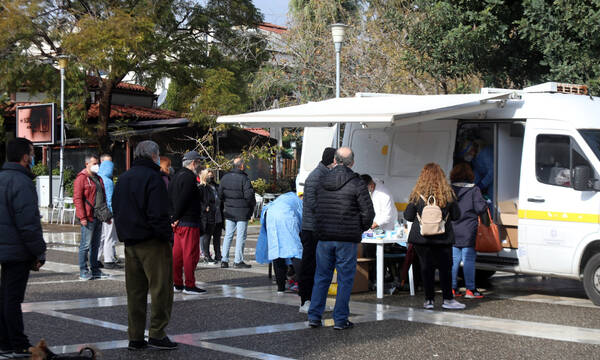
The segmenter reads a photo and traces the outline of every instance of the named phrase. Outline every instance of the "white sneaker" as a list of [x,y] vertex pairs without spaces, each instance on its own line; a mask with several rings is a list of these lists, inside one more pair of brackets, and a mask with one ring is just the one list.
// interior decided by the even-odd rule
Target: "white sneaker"
[[426,309],[430,310],[434,309],[434,304],[433,300],[428,300],[426,301],[425,302],[423,306],[425,310]]
[[443,308],[447,309],[451,309],[460,310],[465,309],[466,305],[457,301],[454,299],[450,300],[444,300],[442,306]]
[[302,313],[308,313],[309,307],[310,309],[310,301],[305,301],[303,305],[299,307],[299,312]]

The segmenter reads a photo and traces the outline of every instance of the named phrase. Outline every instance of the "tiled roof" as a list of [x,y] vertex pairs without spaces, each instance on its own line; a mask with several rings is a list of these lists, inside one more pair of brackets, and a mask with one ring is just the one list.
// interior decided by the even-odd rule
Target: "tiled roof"
[[277,25],[270,23],[262,23],[257,27],[260,29],[266,31],[273,32],[277,34],[281,34],[285,33],[288,29],[285,27]]
[[244,128],[246,131],[259,135],[267,137],[270,137],[270,132],[264,129],[260,128]]
[[[123,82],[121,82],[115,86],[118,89],[136,92],[142,93],[150,95],[154,95],[153,91],[141,85],[134,84]],[[98,77],[92,76],[87,76],[87,84],[91,89],[99,87],[99,82]]]
[[[122,118],[127,119],[164,119],[179,118],[180,114],[174,111],[136,106],[113,105],[112,104],[111,111],[110,117],[114,119],[118,119]],[[92,104],[88,112],[88,118],[98,118],[99,114],[99,104]]]

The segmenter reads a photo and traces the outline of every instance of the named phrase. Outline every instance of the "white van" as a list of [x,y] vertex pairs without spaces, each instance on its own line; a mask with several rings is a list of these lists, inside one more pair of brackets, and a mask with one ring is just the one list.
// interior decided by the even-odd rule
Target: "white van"
[[236,123],[267,127],[305,127],[301,166],[297,181],[300,189],[309,172],[317,165],[324,147],[334,144],[333,122],[345,122],[342,145],[351,147],[355,153],[354,171],[382,179],[394,193],[399,212],[405,209],[409,195],[424,164],[435,161],[449,174],[455,160],[455,150],[463,139],[476,137],[493,147],[494,165],[493,198],[496,222],[500,224],[504,250],[496,254],[478,254],[477,265],[479,275],[491,276],[496,270],[582,280],[587,295],[596,305],[600,304],[600,98],[588,96],[585,86],[551,83],[547,83],[520,90],[498,89],[482,89],[480,94],[456,95],[410,95],[358,94],[353,98],[334,99],[268,111],[220,117],[218,121],[224,123]]

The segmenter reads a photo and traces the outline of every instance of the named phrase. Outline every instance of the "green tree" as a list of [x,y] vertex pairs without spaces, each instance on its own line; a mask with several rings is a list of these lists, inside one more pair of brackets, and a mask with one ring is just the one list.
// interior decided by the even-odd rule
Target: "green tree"
[[[84,74],[96,76],[101,80],[97,96],[100,110],[98,124],[78,124],[87,126],[85,133],[92,134],[104,150],[107,146],[107,131],[112,93],[116,85],[131,73],[139,82],[152,88],[161,78],[168,77],[182,84],[203,81],[196,76],[204,69],[219,66],[209,50],[213,42],[233,62],[239,62],[248,68],[257,67],[260,62],[262,48],[260,38],[246,29],[257,27],[263,18],[250,0],[210,0],[202,2],[191,0],[99,0],[93,1],[67,0],[3,0],[0,7],[0,85],[4,91],[11,92],[26,86],[30,89],[57,94],[57,75],[53,65],[59,55],[69,56],[70,65]],[[74,96],[79,103],[74,111],[81,113],[82,96]]]

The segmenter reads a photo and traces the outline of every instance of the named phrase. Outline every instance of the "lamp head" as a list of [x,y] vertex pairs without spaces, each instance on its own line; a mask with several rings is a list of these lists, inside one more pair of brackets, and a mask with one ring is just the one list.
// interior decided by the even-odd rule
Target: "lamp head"
[[331,25],[332,35],[334,44],[340,44],[344,41],[345,31],[347,25],[339,23],[337,23]]
[[58,57],[58,64],[60,69],[65,69],[67,66],[67,56],[63,55],[62,55]]

